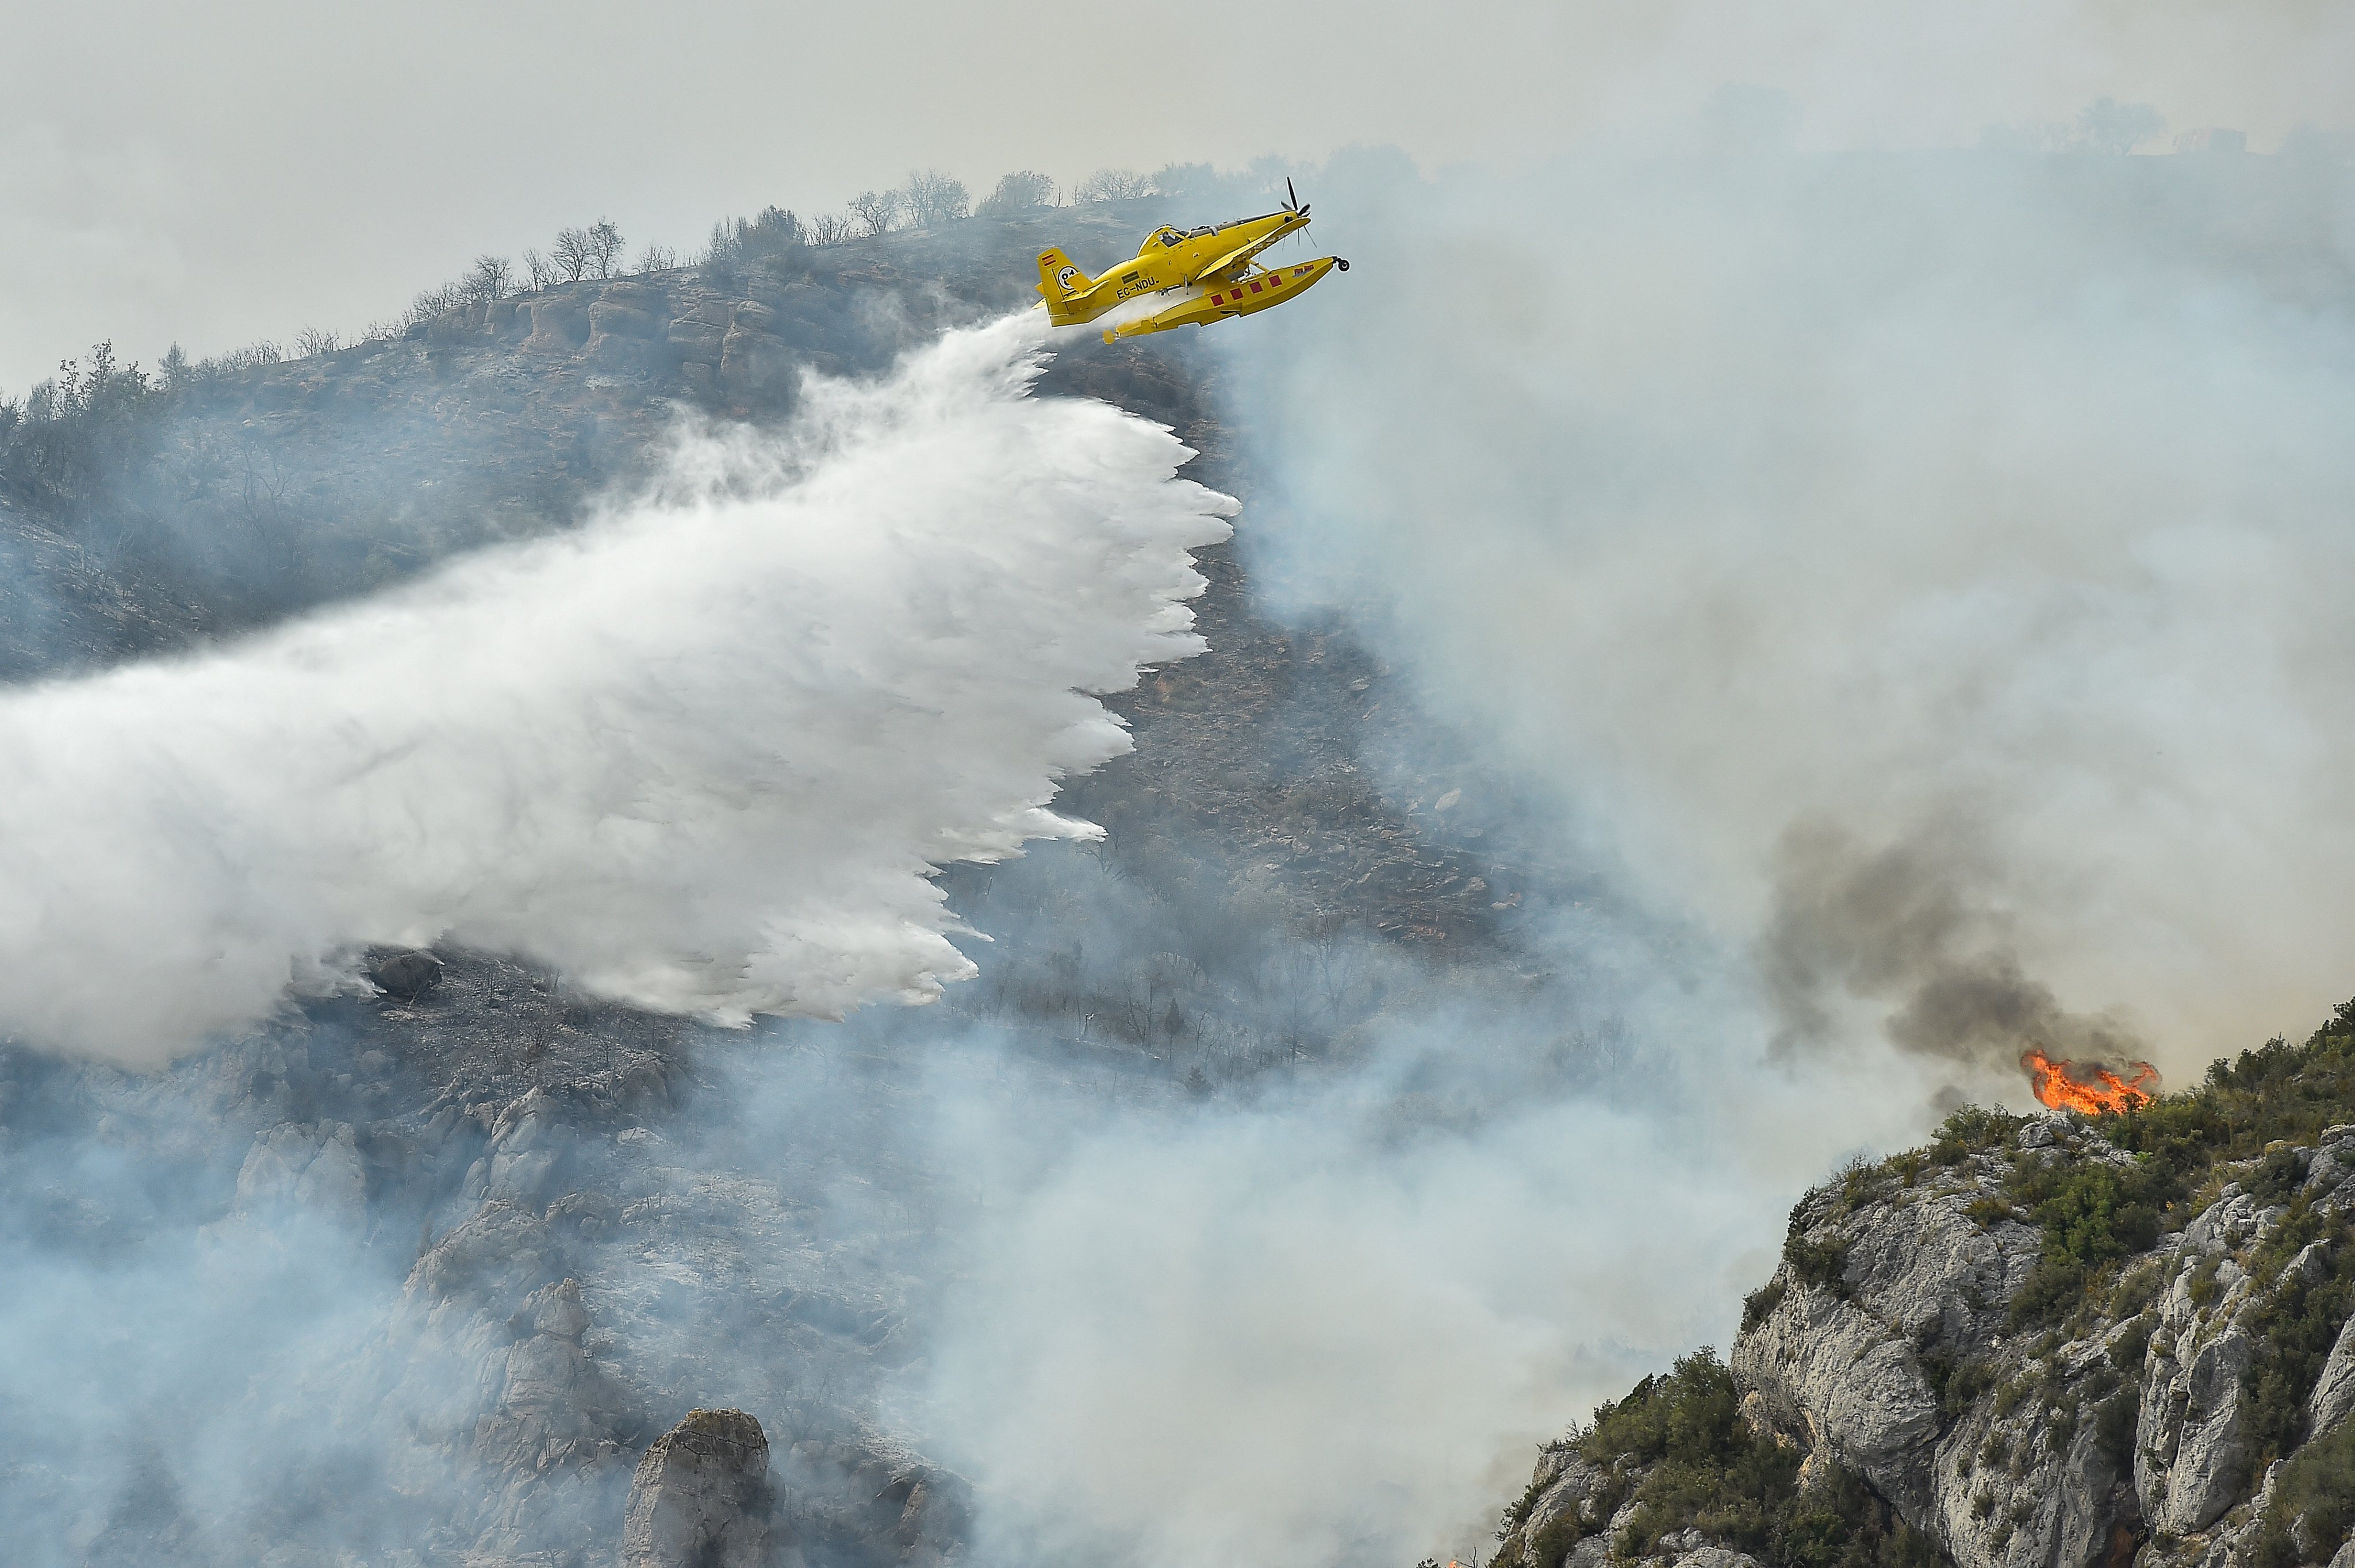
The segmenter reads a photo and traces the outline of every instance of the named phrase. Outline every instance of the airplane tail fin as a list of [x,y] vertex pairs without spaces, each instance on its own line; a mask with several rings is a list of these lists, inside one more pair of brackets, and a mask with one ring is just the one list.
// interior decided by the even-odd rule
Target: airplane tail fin
[[1083,319],[1067,309],[1066,303],[1070,298],[1089,289],[1094,281],[1071,263],[1060,249],[1050,248],[1039,253],[1038,259],[1040,279],[1039,290],[1048,304],[1051,320],[1059,325]]

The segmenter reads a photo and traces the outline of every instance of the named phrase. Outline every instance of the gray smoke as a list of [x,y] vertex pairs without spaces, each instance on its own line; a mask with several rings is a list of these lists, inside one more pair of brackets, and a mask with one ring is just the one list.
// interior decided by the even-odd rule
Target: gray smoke
[[2027,973],[2016,944],[2015,923],[1988,901],[2004,886],[2001,871],[1967,826],[1950,822],[1877,848],[1868,848],[1833,823],[1814,820],[1795,825],[1777,844],[1774,865],[1774,900],[1760,939],[1758,967],[1781,1024],[1774,1045],[1786,1052],[1842,1038],[1844,1001],[1873,1002],[1886,1008],[1886,1037],[1904,1050],[1951,1061],[1975,1092],[2011,1085],[2021,1052],[2033,1044],[2060,1060],[2115,1065],[2140,1057],[2146,1049],[2128,1021],[2116,1016],[2078,1014],[2063,1008],[2050,987]]

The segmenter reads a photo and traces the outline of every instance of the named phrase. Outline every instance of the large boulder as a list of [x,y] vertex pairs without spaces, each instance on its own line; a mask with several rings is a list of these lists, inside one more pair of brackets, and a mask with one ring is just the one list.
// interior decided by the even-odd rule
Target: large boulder
[[1591,1531],[1598,1522],[1591,1504],[1605,1490],[1606,1475],[1600,1468],[1578,1456],[1573,1448],[1549,1450],[1539,1465],[1540,1494],[1530,1509],[1522,1531],[1531,1541],[1554,1520],[1567,1513],[1572,1516],[1582,1531]]
[[529,303],[532,328],[523,346],[537,352],[570,354],[580,347],[589,336],[590,322],[586,306],[579,296],[563,293],[552,293],[535,297]]
[[655,315],[634,304],[608,299],[591,304],[587,311],[592,337],[607,335],[643,339],[654,338],[660,332],[660,324]]
[[259,1135],[241,1165],[235,1188],[240,1212],[257,1213],[285,1205],[312,1211],[355,1228],[366,1221],[367,1179],[351,1125],[342,1123],[311,1125],[285,1124]]
[[370,974],[375,984],[386,994],[403,1002],[417,1000],[441,984],[443,973],[442,963],[431,954],[418,949],[390,954],[377,961]]
[[677,318],[668,324],[666,336],[674,349],[688,361],[716,365],[719,357],[726,327],[691,315]]
[[773,386],[787,373],[794,362],[794,351],[784,340],[769,333],[741,325],[730,328],[721,340],[719,374],[721,386],[741,395]]
[[518,1336],[506,1350],[503,1380],[496,1405],[478,1424],[474,1438],[476,1451],[502,1469],[540,1475],[611,1456],[621,1449],[613,1429],[627,1397],[584,1347],[591,1323],[577,1281],[570,1278],[534,1292],[510,1324]]
[[2355,1413],[2355,1317],[2350,1317],[2340,1329],[2312,1394],[2309,1406],[2313,1431],[2318,1435]]
[[[2256,1300],[2254,1285],[2230,1253],[2253,1243],[2280,1209],[2266,1210],[2229,1184],[2222,1198],[2186,1227],[2180,1258],[2158,1309],[2158,1326],[2147,1358],[2135,1448],[2137,1482],[2145,1516],[2153,1529],[2179,1536],[2205,1530],[2248,1491],[2252,1457],[2242,1427],[2241,1382],[2256,1355],[2257,1342],[2242,1318]],[[2212,1293],[2194,1288],[2205,1264]]]
[[479,336],[484,323],[483,307],[477,304],[469,304],[444,311],[430,319],[424,335],[428,341],[443,343],[465,340]]
[[780,320],[779,314],[773,307],[752,300],[735,303],[730,311],[730,325],[751,331],[776,335]]
[[767,1560],[772,1533],[768,1440],[757,1419],[739,1410],[697,1410],[650,1446],[635,1473],[627,1505],[622,1560],[626,1568],[762,1568]]
[[1800,1211],[1801,1241],[1840,1262],[1838,1277],[1810,1284],[1786,1262],[1776,1276],[1774,1306],[1737,1339],[1730,1364],[1745,1390],[1754,1392],[1764,1424],[1864,1477],[1911,1521],[1924,1529],[1938,1512],[1933,1458],[1945,1424],[1939,1394],[1930,1385],[1924,1354],[1955,1361],[1981,1351],[1995,1333],[2002,1305],[2033,1265],[2037,1234],[2024,1224],[1979,1225],[1966,1212],[1974,1188],[1911,1194],[1908,1203],[1875,1202],[1849,1214],[1836,1209],[1828,1194],[1814,1198]]

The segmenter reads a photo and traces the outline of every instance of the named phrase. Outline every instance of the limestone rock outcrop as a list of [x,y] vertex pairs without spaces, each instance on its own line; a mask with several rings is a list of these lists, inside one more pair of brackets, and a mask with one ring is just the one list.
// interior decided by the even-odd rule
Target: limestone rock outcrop
[[787,372],[795,360],[792,348],[784,340],[766,331],[740,322],[726,332],[720,343],[718,370],[721,385],[733,392],[743,393],[759,389]]
[[698,1409],[653,1444],[637,1468],[627,1507],[622,1560],[626,1568],[762,1568],[768,1562],[773,1532],[768,1478],[770,1445],[757,1419],[741,1411]]
[[[2330,1127],[2314,1149],[2275,1149],[2266,1160],[2297,1189],[2262,1199],[2231,1181],[2184,1228],[2116,1267],[2122,1285],[2106,1308],[2069,1317],[2070,1333],[2014,1312],[2037,1263],[2043,1234],[2008,1202],[2006,1181],[2022,1164],[2066,1171],[2133,1163],[2088,1125],[2058,1115],[2030,1123],[2004,1147],[1973,1155],[1934,1178],[1814,1193],[1793,1217],[1793,1245],[1767,1293],[1772,1304],[1737,1341],[1732,1363],[1766,1424],[1860,1473],[1910,1521],[1936,1537],[1963,1568],[2089,1568],[2138,1550],[2147,1563],[2237,1563],[2253,1543],[2263,1500],[2247,1392],[2264,1349],[2265,1309],[2298,1280],[2328,1276],[2329,1243],[2317,1240],[2282,1264],[2281,1228],[2294,1203],[2320,1234],[2355,1213],[2355,1127]],[[2355,1409],[2355,1320],[2349,1321],[2309,1399],[2312,1433],[2328,1432]]]
[[[1634,1444],[1626,1421],[1550,1445],[1500,1531],[1499,1563],[1521,1568],[1739,1568],[1763,1549],[1776,1563],[1777,1531],[1813,1506],[1840,1509],[1852,1541],[1910,1528],[1959,1568],[2355,1568],[2355,1498],[2331,1499],[2355,1435],[2355,1125],[2328,1126],[2302,1146],[2283,1139],[2154,1188],[2147,1163],[2105,1139],[2102,1122],[2061,1115],[1987,1118],[1930,1149],[1850,1169],[1796,1207],[1781,1266],[1750,1302],[1723,1372],[1750,1439],[1782,1456],[1794,1479],[1765,1500],[1786,1521],[1672,1501],[1699,1484]],[[1658,1400],[1648,1379],[1628,1400]]]
[[277,1205],[289,1205],[316,1211],[346,1223],[357,1223],[364,1213],[367,1195],[366,1173],[351,1125],[337,1123],[311,1125],[290,1124],[272,1128],[258,1136],[239,1169],[236,1190],[239,1209],[245,1211]]

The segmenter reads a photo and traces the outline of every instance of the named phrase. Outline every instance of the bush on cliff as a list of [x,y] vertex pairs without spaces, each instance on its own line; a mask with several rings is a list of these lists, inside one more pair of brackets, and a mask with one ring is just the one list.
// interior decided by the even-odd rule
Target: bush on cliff
[[2085,1303],[2113,1264],[2152,1245],[2158,1237],[2162,1211],[2179,1196],[2164,1175],[2140,1164],[2125,1168],[2099,1163],[2021,1164],[2016,1167],[2007,1185],[2008,1196],[2029,1211],[2043,1233],[2039,1264],[2012,1303],[2010,1316],[2014,1327],[2053,1321]]
[[[2291,1459],[2275,1474],[2274,1497],[2252,1559],[2254,1568],[2294,1568],[2301,1562],[2320,1562],[2330,1553],[2331,1544],[2350,1538],[2355,1531],[2355,1420],[2343,1423]],[[2300,1551],[2298,1536],[2304,1536],[2307,1550]]]
[[[2251,1319],[2257,1339],[2256,1354],[2242,1379],[2243,1418],[2254,1445],[2257,1467],[2293,1451],[2308,1435],[2308,1402],[2342,1327],[2355,1312],[2355,1226],[2335,1211],[2314,1210],[2300,1193],[2273,1240],[2254,1260],[2254,1275],[2266,1285]],[[2286,1265],[2308,1245],[2320,1243],[2317,1263],[2296,1270]]]
[[[2188,1198],[2221,1163],[2254,1160],[2259,1165],[2242,1178],[2243,1185],[2269,1199],[2286,1198],[2297,1172],[2273,1160],[2267,1147],[2280,1142],[2310,1146],[2326,1127],[2355,1118],[2355,999],[2340,1005],[2303,1046],[2293,1047],[2278,1038],[2230,1061],[2212,1062],[2203,1085],[2187,1093],[2163,1096],[2132,1111],[2099,1118],[2100,1130],[2115,1146],[2134,1153],[2156,1180]],[[2170,1225],[2190,1217],[2179,1209],[2167,1217]]]
[[[1934,1543],[1895,1517],[1860,1478],[1837,1468],[1802,1492],[1798,1484],[1800,1456],[1796,1449],[1753,1432],[1742,1416],[1733,1377],[1711,1349],[1678,1360],[1669,1374],[1644,1379],[1625,1398],[1597,1407],[1593,1426],[1577,1440],[1582,1458],[1622,1480],[1623,1491],[1596,1498],[1596,1512],[1606,1518],[1626,1500],[1636,1505],[1614,1550],[1622,1559],[1648,1554],[1665,1534],[1690,1527],[1746,1551],[1778,1568],[1928,1568],[1939,1560]],[[1533,1541],[1526,1568],[1556,1568],[1577,1537],[1573,1524],[1561,1540]]]

